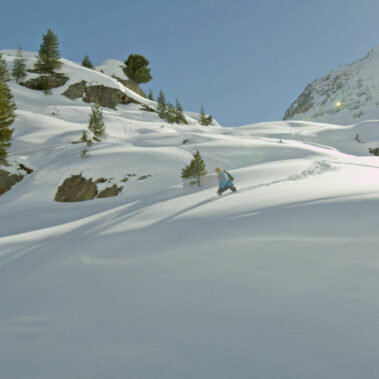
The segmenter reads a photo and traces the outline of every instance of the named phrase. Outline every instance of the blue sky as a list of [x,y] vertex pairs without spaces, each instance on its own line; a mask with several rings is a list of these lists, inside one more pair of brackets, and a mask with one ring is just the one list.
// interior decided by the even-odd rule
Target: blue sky
[[162,88],[168,99],[174,103],[177,96],[186,110],[199,111],[201,105],[224,126],[234,126],[281,119],[285,111],[309,82],[325,74],[340,64],[349,63],[364,56],[372,48],[379,45],[379,2],[375,0],[203,0],[107,0],[58,0],[17,0],[3,5],[0,20],[1,49],[16,48],[19,42],[26,51],[38,51],[43,33],[50,27],[59,36],[61,56],[79,62],[87,53],[95,66],[109,58],[125,60],[130,53],[142,54],[149,59],[153,80],[142,87],[147,91],[150,87],[155,95]]

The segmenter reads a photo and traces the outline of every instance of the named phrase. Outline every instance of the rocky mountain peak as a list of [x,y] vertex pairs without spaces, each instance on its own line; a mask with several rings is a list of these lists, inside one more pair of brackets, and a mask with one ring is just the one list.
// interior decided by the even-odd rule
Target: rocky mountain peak
[[284,115],[283,120],[292,119],[314,121],[345,125],[371,119],[378,119],[379,115],[379,46],[369,52],[366,56],[350,64],[342,65],[333,70],[323,77],[310,83],[300,95],[292,104]]

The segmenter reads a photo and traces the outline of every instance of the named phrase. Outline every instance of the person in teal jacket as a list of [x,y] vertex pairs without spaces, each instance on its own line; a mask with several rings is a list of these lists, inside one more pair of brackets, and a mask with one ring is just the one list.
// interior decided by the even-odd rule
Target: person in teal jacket
[[223,170],[219,167],[217,167],[216,170],[217,175],[219,184],[219,188],[217,192],[221,197],[222,193],[229,189],[233,192],[237,191],[234,185],[232,175],[225,170]]

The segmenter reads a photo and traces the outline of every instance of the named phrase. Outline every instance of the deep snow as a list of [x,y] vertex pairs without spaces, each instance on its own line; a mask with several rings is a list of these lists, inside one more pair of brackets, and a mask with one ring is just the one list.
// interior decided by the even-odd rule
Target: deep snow
[[[76,78],[47,96],[11,83],[18,109],[10,161],[23,163],[36,170],[0,198],[0,358],[1,378],[218,378],[334,378],[376,378],[379,370],[378,355],[379,267],[377,221],[379,210],[379,161],[367,151],[379,145],[379,120],[344,126],[304,122],[273,122],[236,128],[202,127],[190,113],[190,125],[168,125],[152,113],[141,111],[139,105],[118,106],[116,110],[104,109],[107,137],[89,148],[90,158],[79,158],[84,144],[75,144],[87,126],[90,105],[60,96],[67,86],[87,75],[86,80],[120,86],[113,78],[65,60],[61,70]],[[55,190],[67,176],[81,173],[87,177],[105,177],[124,188],[118,197],[76,203],[54,203]],[[200,150],[209,171],[200,188],[182,183],[179,174],[196,149]],[[220,164],[234,175],[238,192],[218,198],[214,170]],[[125,183],[121,181],[128,174],[137,174]],[[7,51],[9,63],[15,52]],[[357,133],[365,143],[354,140]],[[141,181],[138,176],[153,175]]]

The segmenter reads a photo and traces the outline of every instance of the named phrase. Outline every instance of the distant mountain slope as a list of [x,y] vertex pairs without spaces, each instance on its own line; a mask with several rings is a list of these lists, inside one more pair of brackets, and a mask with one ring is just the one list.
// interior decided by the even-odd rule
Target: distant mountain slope
[[298,98],[289,108],[284,115],[283,120],[302,120],[323,122],[344,125],[354,124],[361,121],[368,120],[379,119],[379,46],[369,52],[365,57],[350,64],[346,64],[338,67],[323,77],[314,81],[308,85]]

